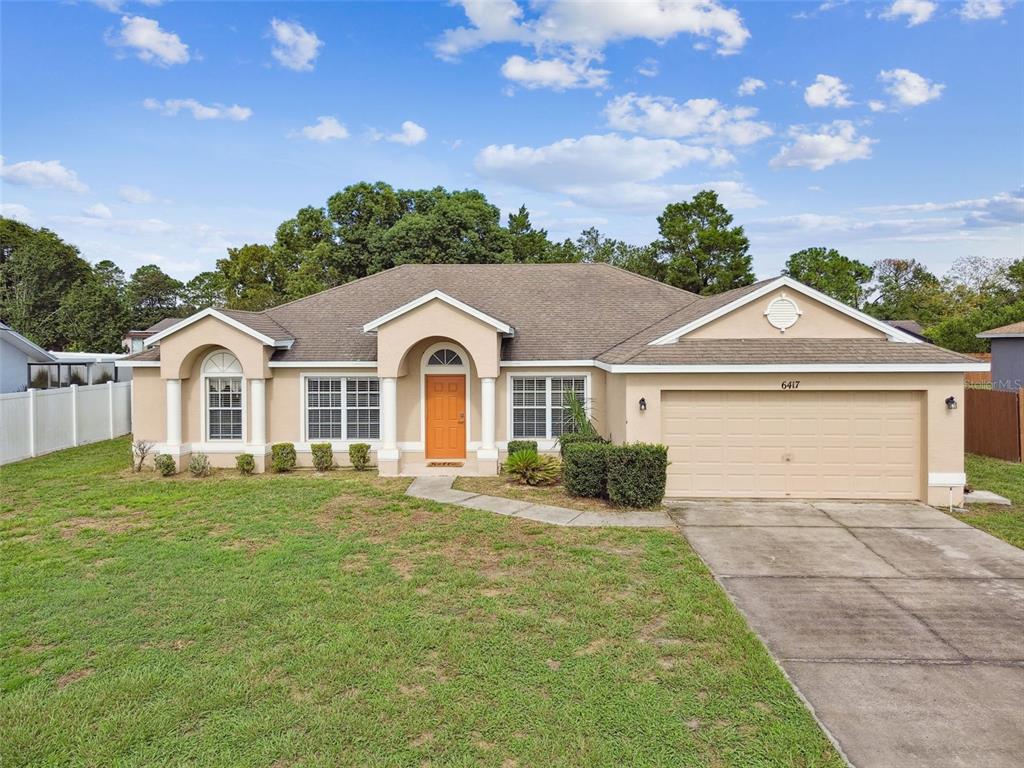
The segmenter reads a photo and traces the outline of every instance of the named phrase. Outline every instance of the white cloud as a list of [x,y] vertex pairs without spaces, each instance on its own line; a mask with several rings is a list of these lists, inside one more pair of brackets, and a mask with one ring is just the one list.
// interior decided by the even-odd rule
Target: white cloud
[[[101,8],[110,12],[116,13],[120,12],[122,8],[129,0],[91,0],[92,3]],[[163,0],[134,0],[141,4],[150,7],[155,7],[163,4]]]
[[912,27],[922,24],[930,20],[937,8],[937,4],[929,0],[896,0],[880,15],[883,19],[895,21],[903,17],[907,17],[907,26]]
[[113,218],[113,214],[109,207],[102,203],[97,203],[83,209],[82,214],[91,218],[104,219],[109,219]]
[[754,94],[759,90],[767,88],[766,83],[762,80],[748,76],[744,78],[737,89],[737,94],[741,96],[749,96]]
[[169,99],[162,101],[156,99],[148,98],[143,101],[143,105],[146,109],[157,111],[166,116],[174,116],[183,111],[189,111],[196,120],[207,120],[224,119],[234,121],[245,121],[254,114],[250,108],[237,105],[228,106],[218,103],[205,105],[194,99]]
[[794,142],[783,147],[770,163],[771,167],[805,167],[815,171],[819,171],[836,163],[843,163],[859,159],[868,159],[871,155],[871,147],[877,140],[858,135],[852,122],[839,120],[822,126],[814,134],[801,127],[794,127],[789,131]]
[[947,202],[931,202],[867,207],[860,210],[867,213],[890,214],[925,214],[958,211],[965,212],[962,226],[972,228],[979,228],[1016,225],[1024,225],[1024,187],[1020,187],[1014,191],[1000,193],[984,198],[967,199]]
[[711,180],[698,183],[680,184],[627,182],[605,185],[577,185],[565,188],[564,193],[570,195],[581,204],[594,208],[638,215],[650,216],[661,212],[667,204],[691,198],[701,190],[712,189],[718,193],[723,203],[731,210],[755,208],[764,205],[765,201],[758,196],[744,183],[731,180]]
[[724,164],[735,160],[726,150],[684,144],[671,139],[624,138],[616,134],[606,134],[564,139],[544,146],[489,145],[476,156],[475,165],[478,172],[490,178],[532,189],[563,192],[572,196],[582,188],[649,181],[659,178],[671,171],[698,162]]
[[882,70],[879,75],[879,80],[888,84],[885,90],[892,96],[898,105],[908,107],[917,106],[939,98],[946,86],[940,83],[935,83],[912,71],[905,69]]
[[884,102],[879,100],[869,100],[868,105],[869,109],[873,112],[880,112],[884,111],[886,107]]
[[296,132],[291,132],[291,136],[302,136],[308,139],[324,143],[332,141],[345,139],[349,137],[349,132],[345,125],[341,123],[333,116],[319,116],[313,125],[306,126]]
[[147,190],[137,187],[129,185],[124,185],[119,188],[118,196],[121,200],[133,204],[149,204],[155,202],[155,198],[153,194]]
[[996,19],[1001,17],[1010,5],[1010,1],[998,0],[966,0],[958,11],[958,13],[964,20],[971,21]]
[[527,89],[548,88],[557,91],[573,88],[601,88],[607,86],[608,70],[590,68],[590,60],[586,58],[578,58],[574,60],[559,58],[528,60],[520,55],[513,55],[506,60],[501,69],[502,76]]
[[121,20],[121,29],[116,36],[108,36],[108,43],[115,46],[133,49],[138,59],[165,67],[177,64],[184,64],[190,60],[189,47],[174,33],[163,30],[157,21],[139,16],[123,16]]
[[20,221],[27,224],[31,224],[34,219],[32,211],[26,206],[16,203],[0,203],[0,216]]
[[0,178],[12,184],[37,188],[58,189],[78,193],[84,193],[88,191],[89,187],[79,180],[75,172],[65,167],[58,160],[42,161],[34,160],[24,161],[10,165],[5,164],[3,156],[0,154]]
[[656,77],[660,71],[659,62],[653,58],[646,58],[643,62],[635,67],[635,71],[640,75],[646,77]]
[[814,82],[805,89],[804,100],[811,107],[830,107],[842,108],[851,106],[853,103],[849,98],[848,86],[839,78],[831,75],[818,74]]
[[422,142],[426,139],[428,134],[425,128],[415,122],[407,120],[402,123],[401,131],[386,136],[386,140],[390,142],[403,144],[409,146],[415,145]]
[[138,236],[167,234],[173,231],[174,227],[165,221],[156,218],[140,219],[105,217],[88,213],[87,215],[73,216],[60,215],[51,217],[54,222],[69,225],[74,225],[85,229],[100,230],[117,234]]
[[308,30],[298,23],[285,21],[274,18],[271,22],[271,33],[277,44],[273,46],[271,52],[274,58],[284,67],[296,71],[311,71],[318,56],[321,48],[324,44],[313,31]]
[[615,129],[661,137],[693,137],[696,141],[723,144],[745,145],[754,143],[772,134],[772,129],[766,124],[752,120],[758,111],[751,107],[738,107],[730,109],[714,99],[691,99],[681,104],[668,97],[641,96],[630,93],[614,99],[606,105],[605,112],[609,125]]
[[720,55],[735,54],[741,50],[750,36],[738,11],[722,7],[716,0],[697,2],[665,2],[661,0],[632,0],[626,9],[620,3],[581,3],[574,0],[553,0],[529,5],[530,18],[517,0],[457,0],[466,14],[469,25],[445,31],[434,46],[437,56],[447,60],[455,60],[463,53],[494,43],[516,43],[530,46],[547,57],[570,61],[599,57],[605,46],[613,42],[639,38],[664,43],[681,34],[689,34],[703,40],[714,40]]

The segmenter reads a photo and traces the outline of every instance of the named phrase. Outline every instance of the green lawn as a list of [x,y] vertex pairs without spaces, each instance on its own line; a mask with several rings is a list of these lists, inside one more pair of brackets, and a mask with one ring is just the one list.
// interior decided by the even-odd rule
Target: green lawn
[[673,532],[559,528],[406,498],[405,482],[350,472],[243,478],[227,472],[202,480],[127,473],[128,440],[120,439],[0,468],[0,633],[0,751],[3,766],[241,766],[841,766],[841,761],[773,663],[684,540]]
[[956,515],[962,520],[1024,549],[1024,464],[1010,462],[969,454],[966,458],[966,469],[969,484],[974,488],[992,491],[1013,501],[1012,507],[989,505],[970,505],[965,513]]

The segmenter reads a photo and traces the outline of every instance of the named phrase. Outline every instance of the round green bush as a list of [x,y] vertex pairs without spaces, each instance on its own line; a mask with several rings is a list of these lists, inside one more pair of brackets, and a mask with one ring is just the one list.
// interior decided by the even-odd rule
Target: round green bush
[[205,477],[210,474],[211,468],[208,456],[202,452],[191,455],[188,466],[188,471],[195,477]]
[[369,467],[370,461],[370,448],[369,444],[363,443],[354,443],[349,446],[348,453],[350,462],[355,470],[360,471],[364,471]]
[[607,453],[607,491],[609,500],[618,506],[639,507],[648,507],[658,505],[664,497],[668,462],[666,446],[657,444],[635,443],[609,446]]
[[276,443],[272,445],[271,462],[271,467],[274,472],[288,472],[295,468],[296,464],[296,453],[294,443]]
[[252,454],[246,453],[237,455],[236,460],[236,467],[239,472],[244,475],[252,475],[256,468],[254,457]]
[[315,443],[310,445],[312,456],[312,462],[314,467],[317,471],[324,472],[333,469],[334,463],[333,449],[330,443]]
[[608,443],[582,441],[564,446],[563,461],[563,484],[570,495],[582,497],[602,498],[606,496],[607,453],[609,447]]
[[523,451],[530,451],[534,453],[538,453],[538,443],[534,440],[513,440],[508,442],[507,449],[507,453],[510,457],[513,454]]
[[154,458],[154,464],[157,471],[163,476],[167,477],[176,474],[177,470],[176,460],[171,456],[167,454],[160,454]]

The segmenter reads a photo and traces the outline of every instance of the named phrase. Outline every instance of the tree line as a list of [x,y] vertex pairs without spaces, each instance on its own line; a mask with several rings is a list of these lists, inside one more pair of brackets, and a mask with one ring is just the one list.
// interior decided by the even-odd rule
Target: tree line
[[[602,235],[596,228],[585,229],[576,240],[552,241],[546,230],[534,226],[524,205],[502,223],[500,211],[477,190],[405,190],[382,183],[360,182],[333,194],[323,207],[307,206],[278,226],[272,243],[229,248],[214,270],[200,273],[185,283],[172,278],[155,265],[141,266],[129,277],[110,260],[90,265],[75,248],[51,231],[0,218],[0,318],[43,347],[70,350],[118,352],[126,330],[143,329],[167,316],[186,316],[208,306],[261,310],[405,263],[607,263],[692,292],[708,296],[755,282],[748,238],[713,190],[700,191],[690,200],[669,204],[658,218],[659,238],[648,245],[635,245]],[[1024,259],[1014,262],[964,257],[941,279],[916,260],[884,259],[869,266],[829,248],[811,247],[790,255],[783,273],[882,319],[917,320],[936,343],[962,351],[984,351],[986,342],[973,337],[978,331],[1024,319]]]

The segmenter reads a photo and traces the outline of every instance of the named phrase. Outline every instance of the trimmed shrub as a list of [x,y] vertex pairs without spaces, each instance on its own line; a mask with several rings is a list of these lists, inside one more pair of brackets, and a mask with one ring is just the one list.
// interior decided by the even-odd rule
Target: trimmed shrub
[[529,451],[534,453],[538,453],[538,445],[536,440],[513,440],[508,442],[507,448],[507,452],[510,458],[514,454],[523,451]]
[[635,443],[609,446],[607,452],[607,490],[610,501],[619,506],[648,507],[658,505],[664,496],[666,483],[667,457],[667,447],[659,444]]
[[606,494],[607,455],[610,445],[604,442],[580,441],[566,447],[563,460],[563,484],[570,495],[582,497],[604,498]]
[[506,473],[519,482],[530,486],[549,485],[557,481],[561,471],[560,461],[551,456],[540,456],[537,452],[526,449],[512,453],[508,458],[504,466]]
[[237,455],[236,460],[236,467],[239,472],[244,475],[252,475],[256,468],[254,457],[252,454],[246,453]]
[[561,435],[558,439],[561,454],[564,460],[567,446],[585,443],[605,443],[604,438],[597,434],[588,434],[576,432],[568,432]]
[[271,467],[274,472],[287,472],[293,470],[296,465],[296,453],[294,443],[276,443],[272,445],[271,462]]
[[366,470],[369,466],[370,446],[365,443],[354,443],[349,446],[348,452],[350,462],[355,470],[360,471]]
[[207,455],[203,453],[196,453],[191,456],[188,465],[188,471],[195,477],[205,477],[209,475],[211,469],[209,459]]
[[173,476],[177,471],[177,466],[174,457],[167,454],[160,454],[155,457],[154,464],[157,471],[163,476]]
[[330,443],[311,443],[312,462],[315,469],[321,472],[330,471],[334,466],[334,460],[333,451]]

